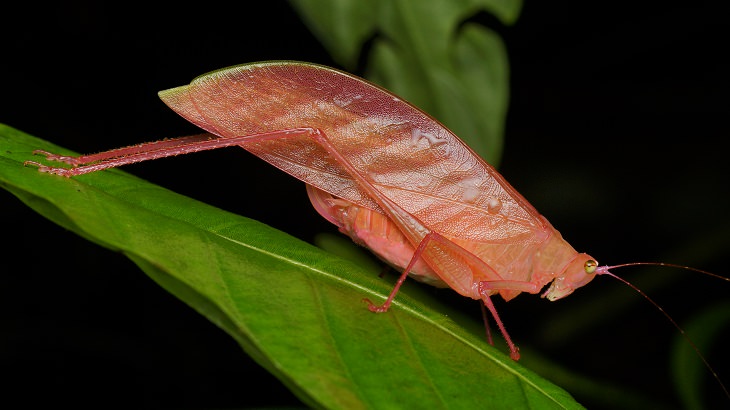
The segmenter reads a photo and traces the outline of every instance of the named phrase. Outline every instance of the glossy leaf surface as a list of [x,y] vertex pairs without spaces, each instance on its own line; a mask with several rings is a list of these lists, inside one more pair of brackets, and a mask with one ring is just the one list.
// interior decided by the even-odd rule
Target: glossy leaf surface
[[249,355],[280,379],[309,406],[329,408],[382,408],[398,401],[403,407],[458,408],[580,408],[566,392],[520,366],[482,340],[480,324],[464,319],[415,284],[405,286],[389,314],[371,314],[360,301],[363,296],[381,300],[388,294],[392,284],[373,273],[263,225],[178,195],[117,170],[101,172],[69,179],[42,174],[22,165],[34,149],[65,150],[3,125],[0,129],[0,184],[27,204],[56,223],[100,245],[124,253],[158,283],[229,333]]

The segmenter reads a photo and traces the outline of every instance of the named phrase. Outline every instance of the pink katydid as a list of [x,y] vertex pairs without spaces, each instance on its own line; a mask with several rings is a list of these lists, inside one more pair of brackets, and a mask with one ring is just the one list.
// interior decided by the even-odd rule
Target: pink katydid
[[362,79],[327,67],[297,62],[264,62],[233,67],[202,75],[188,85],[160,92],[160,97],[174,111],[211,134],[169,139],[75,158],[38,151],[48,159],[69,163],[73,168],[50,167],[28,160],[42,172],[72,176],[156,158],[238,145],[306,183],[313,207],[345,234],[403,272],[387,300],[380,307],[368,301],[370,311],[386,312],[407,274],[431,285],[452,288],[461,295],[482,301],[491,314],[509,346],[511,357],[516,360],[520,357],[490,298],[499,293],[507,302],[522,292],[536,294],[549,284],[541,296],[553,301],[563,298],[601,274],[614,275],[588,255],[574,250],[541,214],[496,171],[450,131],[423,112],[390,93]]

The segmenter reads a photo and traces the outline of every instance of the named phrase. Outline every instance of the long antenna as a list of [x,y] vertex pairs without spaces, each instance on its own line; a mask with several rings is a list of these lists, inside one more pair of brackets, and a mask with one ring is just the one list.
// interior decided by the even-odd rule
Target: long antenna
[[719,279],[730,282],[730,278],[696,268],[683,265],[669,263],[659,262],[631,262],[633,263],[617,264],[619,265],[599,267],[598,269],[603,269],[604,273],[609,269],[613,269],[625,267],[645,265],[652,266],[658,266],[669,267],[693,271],[710,276],[714,278]]
[[720,386],[728,399],[730,399],[730,393],[718,375],[706,359],[694,342],[689,336],[667,312],[663,308],[640,289],[628,281],[610,272],[609,269],[612,269],[631,266],[645,265],[670,267],[684,269],[697,272],[730,282],[730,279],[710,272],[695,268],[675,264],[659,262],[635,262],[610,266],[601,266],[596,269],[596,275],[607,275],[616,279],[624,283],[637,292],[658,309],[671,323],[680,333],[689,344]]

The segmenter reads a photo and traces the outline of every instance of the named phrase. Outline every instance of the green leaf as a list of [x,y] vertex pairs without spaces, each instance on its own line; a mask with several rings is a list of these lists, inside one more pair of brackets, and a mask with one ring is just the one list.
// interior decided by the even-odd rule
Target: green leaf
[[292,0],[291,3],[314,33],[328,49],[335,60],[350,70],[354,69],[364,42],[372,37],[371,50],[367,60],[366,77],[408,100],[444,123],[490,164],[497,166],[502,152],[504,128],[509,96],[509,70],[505,48],[499,36],[488,27],[464,21],[480,12],[491,13],[504,24],[513,24],[521,8],[521,0],[439,0],[431,1],[409,0],[386,1]]
[[361,47],[374,32],[377,22],[377,10],[373,3],[377,2],[353,0],[330,1],[324,0],[292,0],[290,2],[310,29],[329,51],[333,58],[345,66],[351,68],[356,65]]
[[485,342],[478,324],[452,311],[421,286],[407,282],[388,314],[370,313],[360,299],[383,300],[393,286],[369,269],[330,254],[259,223],[186,198],[115,169],[67,179],[38,172],[34,167],[22,166],[34,149],[71,154],[66,150],[0,124],[0,184],[42,215],[62,226],[105,247],[124,253],[153,279],[230,334],[249,355],[277,377],[308,405],[320,408],[386,408],[395,403],[404,408],[581,408],[569,394],[519,365]]
[[[699,359],[692,346],[682,335],[678,335],[673,343],[671,364],[674,381],[678,392],[686,408],[697,409],[708,408],[703,393],[703,379],[711,374]],[[717,340],[720,332],[727,329],[730,322],[730,302],[721,302],[710,307],[693,317],[689,324],[684,329],[687,335],[691,335],[692,341],[700,352],[709,352],[713,342]],[[717,346],[717,351],[725,351],[721,346]]]

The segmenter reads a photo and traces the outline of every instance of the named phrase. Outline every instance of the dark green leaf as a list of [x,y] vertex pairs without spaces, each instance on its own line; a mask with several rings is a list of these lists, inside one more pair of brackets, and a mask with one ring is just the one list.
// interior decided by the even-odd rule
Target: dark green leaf
[[522,2],[518,0],[415,1],[411,0],[361,2],[356,1],[292,0],[293,5],[337,61],[350,70],[355,68],[359,51],[367,39],[374,36],[367,62],[366,77],[408,100],[444,123],[489,163],[496,166],[501,156],[504,125],[509,97],[509,73],[506,50],[499,36],[489,28],[475,23],[465,23],[465,20],[481,12],[490,13],[504,24],[512,24],[518,16]]
[[[674,379],[677,390],[686,407],[693,409],[707,408],[703,393],[703,379],[712,375],[699,359],[691,344],[682,336],[678,335],[673,346],[672,365]],[[713,342],[717,340],[720,332],[728,328],[730,321],[730,303],[724,302],[707,308],[702,312],[694,316],[689,324],[684,329],[687,335],[691,335],[692,341],[700,352],[710,352]],[[717,345],[717,351],[724,352],[723,348]]]
[[125,254],[158,283],[229,333],[245,351],[282,381],[308,405],[325,408],[387,408],[395,403],[404,408],[580,408],[568,393],[518,365],[482,339],[479,325],[451,311],[421,287],[407,282],[389,313],[373,315],[360,300],[364,297],[382,301],[392,286],[372,271],[336,257],[264,225],[181,196],[115,169],[68,179],[38,172],[35,168],[22,166],[35,148],[67,153],[67,151],[8,127],[0,126],[0,183],[29,206],[55,222],[98,244]]

